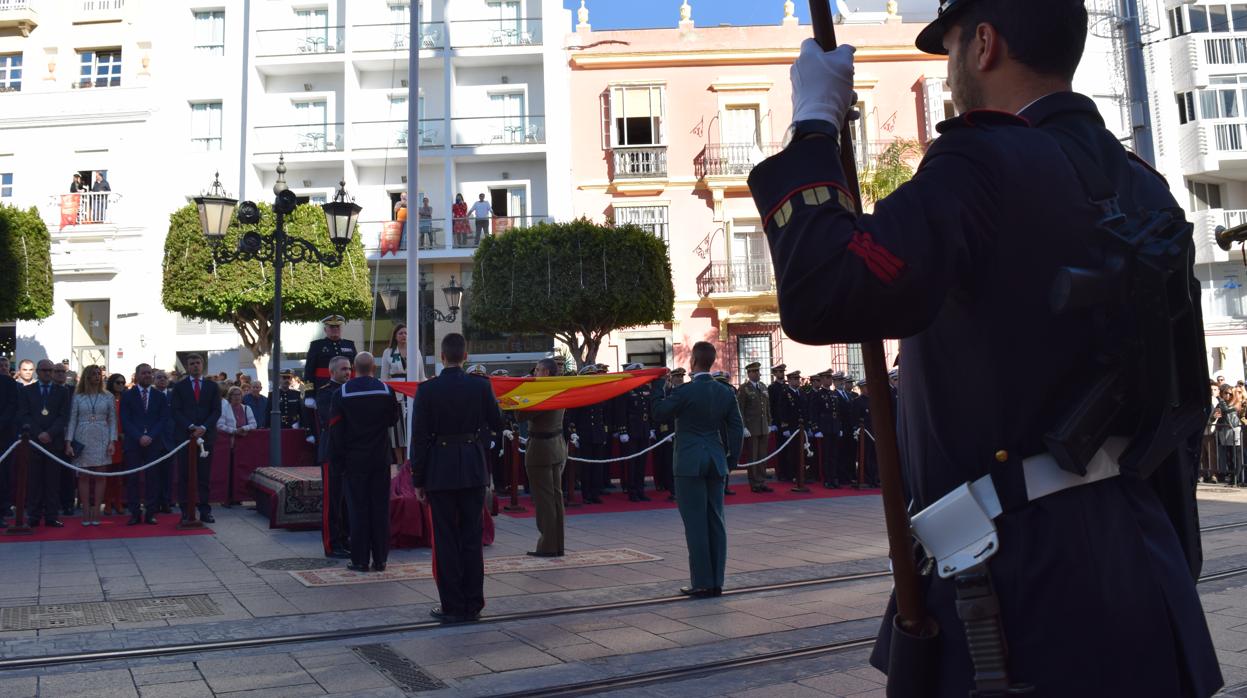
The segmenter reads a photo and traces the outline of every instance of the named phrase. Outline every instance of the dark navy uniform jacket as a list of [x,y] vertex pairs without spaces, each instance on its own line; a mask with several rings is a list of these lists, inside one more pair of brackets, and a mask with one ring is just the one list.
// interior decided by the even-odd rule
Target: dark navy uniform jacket
[[[1017,115],[976,110],[944,122],[913,178],[875,206],[873,215],[854,215],[834,138],[803,139],[755,168],[748,180],[766,230],[774,264],[783,330],[796,341],[813,345],[900,337],[906,400],[899,401],[899,437],[905,483],[919,509],[955,488],[990,472],[1017,474],[1023,458],[1042,452],[1041,435],[1052,429],[1093,377],[1094,330],[1089,309],[1056,316],[1048,298],[1057,268],[1096,265],[1093,231],[1099,216],[1053,133],[1059,127],[1090,148],[1117,189],[1125,214],[1177,207],[1163,179],[1123,153],[1087,97],[1061,92],[1040,99]],[[1150,482],[1118,477],[1051,495],[997,518],[1000,551],[989,563],[1001,604],[1013,680],[1033,683],[1043,696],[1185,696],[1180,682],[1188,681],[1195,696],[1211,695],[1222,681],[1186,556]],[[971,686],[971,670],[962,626],[954,614],[952,580],[930,581],[926,603],[941,626],[941,695],[966,696]],[[1022,397],[1000,376],[1020,372],[1038,388]]]
[[307,351],[303,373],[303,382],[312,384],[314,392],[330,382],[329,361],[338,356],[344,356],[353,363],[356,355],[356,348],[353,341],[344,339],[334,341],[327,338],[312,340]]
[[467,374],[460,368],[445,368],[438,377],[421,383],[412,407],[412,469],[414,486],[437,491],[485,487],[489,480],[485,452],[489,446],[487,432],[499,433],[503,430],[501,414],[490,381],[477,379]]
[[333,459],[341,462],[346,472],[357,472],[377,468],[389,468],[392,454],[387,430],[398,422],[400,415],[397,401],[391,388],[372,376],[361,376],[350,380],[333,393],[330,404],[329,447]]
[[6,375],[0,375],[0,449],[6,449],[15,440],[17,433],[19,385],[14,379]]

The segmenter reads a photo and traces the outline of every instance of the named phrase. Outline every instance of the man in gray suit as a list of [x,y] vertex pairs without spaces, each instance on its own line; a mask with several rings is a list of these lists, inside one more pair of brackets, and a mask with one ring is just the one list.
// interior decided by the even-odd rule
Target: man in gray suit
[[[744,429],[735,394],[730,387],[714,380],[709,373],[716,360],[716,348],[708,342],[697,342],[692,349],[692,382],[678,387],[655,405],[655,416],[659,421],[675,419],[675,493],[685,529],[690,564],[691,586],[681,588],[681,593],[695,597],[719,596],[724,582],[727,545],[723,506],[725,483],[730,467],[739,461],[743,439]],[[727,443],[723,442],[721,434],[726,434]]]

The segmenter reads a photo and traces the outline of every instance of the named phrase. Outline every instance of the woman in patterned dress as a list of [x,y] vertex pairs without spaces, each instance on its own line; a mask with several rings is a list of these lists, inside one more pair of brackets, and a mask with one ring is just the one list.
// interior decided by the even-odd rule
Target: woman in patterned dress
[[466,245],[467,236],[470,232],[470,227],[467,217],[468,211],[468,207],[461,193],[456,195],[455,203],[452,206],[451,212],[453,217],[452,228],[454,234],[455,246],[460,247]]
[[[115,406],[112,395],[105,390],[102,370],[97,366],[91,365],[84,370],[73,397],[69,419],[66,431],[67,436],[65,450],[76,466],[90,470],[103,470],[112,460],[117,430]],[[78,475],[78,491],[83,513],[82,526],[99,526],[100,508],[104,492],[105,478]],[[76,441],[82,449],[76,453],[74,446]]]

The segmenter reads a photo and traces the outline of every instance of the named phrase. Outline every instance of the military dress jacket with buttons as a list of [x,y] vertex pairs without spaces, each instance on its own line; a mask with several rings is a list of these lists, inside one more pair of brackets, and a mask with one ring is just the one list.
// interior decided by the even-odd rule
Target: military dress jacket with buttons
[[357,352],[354,342],[346,339],[332,340],[325,338],[321,338],[312,341],[308,348],[302,374],[304,382],[312,385],[312,390],[317,391],[330,382],[329,362],[337,356],[343,356],[353,363]]
[[631,441],[646,440],[651,427],[652,396],[649,385],[645,385],[615,398],[611,400],[609,404],[612,410],[611,421],[615,433],[620,434],[627,433]]
[[489,444],[485,432],[502,432],[502,417],[490,382],[466,374],[460,367],[445,368],[440,375],[422,383],[413,400],[410,437],[412,445],[412,474],[414,486],[433,491],[441,491],[485,487],[489,481],[486,453]]
[[285,429],[294,428],[303,421],[303,413],[304,407],[302,393],[292,389],[280,389],[277,396],[281,419],[281,428]]
[[611,432],[606,410],[609,400],[575,409],[571,411],[570,421],[581,445],[603,445],[610,442]]
[[766,386],[760,382],[756,385],[751,382],[747,381],[739,386],[737,394],[738,405],[741,413],[745,428],[755,437],[765,436],[768,432],[771,424],[770,401]]
[[[1181,211],[1162,178],[1126,153],[1103,124],[1092,99],[1061,91],[1036,100],[1019,115],[973,110],[943,123],[912,178],[862,216],[854,212],[835,137],[801,140],[753,168],[748,183],[764,224],[775,272],[783,332],[797,342],[814,345],[898,338],[906,399],[899,402],[898,440],[906,488],[919,510],[965,482],[993,473],[1003,501],[1020,504],[997,518],[999,550],[988,563],[1000,601],[1012,681],[1035,684],[1039,694],[1072,697],[1116,695],[1212,695],[1222,680],[1186,554],[1152,484],[1123,476],[1069,489],[1027,504],[1020,460],[1044,451],[1043,439],[1096,378],[1097,332],[1091,308],[1054,315],[1049,302],[1054,280],[1061,267],[1097,267],[1103,252],[1094,231],[1101,216],[1061,146],[1084,148],[1116,187],[1123,213],[1138,219],[1148,210]],[[938,696],[966,696],[972,686],[972,670],[950,580],[930,579],[926,604],[941,628]],[[1200,312],[1192,243],[1187,278],[1196,318]],[[1011,373],[1040,388],[1020,400]],[[886,655],[891,626],[885,619],[878,648]],[[1173,470],[1189,482],[1193,473]]]

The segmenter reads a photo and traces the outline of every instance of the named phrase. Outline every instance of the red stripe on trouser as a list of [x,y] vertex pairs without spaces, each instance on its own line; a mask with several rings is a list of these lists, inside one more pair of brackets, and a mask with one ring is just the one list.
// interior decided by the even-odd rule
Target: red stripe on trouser
[[332,553],[331,532],[331,518],[330,514],[331,508],[331,492],[328,461],[321,464],[322,476],[322,493],[323,497],[322,508],[322,538],[325,554],[328,555]]

